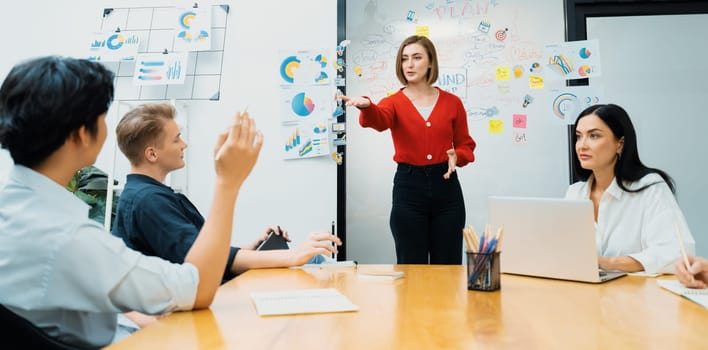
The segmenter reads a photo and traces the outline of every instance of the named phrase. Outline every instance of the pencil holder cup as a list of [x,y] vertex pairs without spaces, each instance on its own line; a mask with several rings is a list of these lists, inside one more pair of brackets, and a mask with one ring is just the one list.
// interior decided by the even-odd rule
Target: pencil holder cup
[[477,253],[467,251],[467,258],[468,290],[491,291],[500,290],[500,252],[486,253]]

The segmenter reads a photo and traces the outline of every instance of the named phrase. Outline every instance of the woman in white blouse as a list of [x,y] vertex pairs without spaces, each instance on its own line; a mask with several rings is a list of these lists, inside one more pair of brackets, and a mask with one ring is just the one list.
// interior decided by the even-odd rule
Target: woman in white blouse
[[596,225],[596,237],[598,253],[598,264],[600,269],[630,272],[669,273],[673,272],[673,264],[682,256],[676,231],[680,232],[687,253],[694,254],[695,242],[689,230],[683,214],[674,196],[674,184],[670,176],[662,170],[647,167],[639,159],[635,129],[626,111],[618,105],[609,104],[591,106],[581,112],[576,121],[572,138],[575,145],[572,157],[575,173],[582,181],[572,184],[565,195],[570,199],[589,199],[593,202]]

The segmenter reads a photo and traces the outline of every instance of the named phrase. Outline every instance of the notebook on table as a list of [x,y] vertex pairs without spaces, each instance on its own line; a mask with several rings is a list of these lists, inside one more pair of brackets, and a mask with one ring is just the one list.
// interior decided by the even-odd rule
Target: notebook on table
[[693,289],[684,287],[678,280],[672,279],[661,279],[657,281],[658,285],[674,293],[690,300],[704,307],[704,308],[708,308],[708,289]]
[[588,200],[573,200],[557,198],[513,197],[490,196],[488,199],[489,223],[494,228],[504,226],[504,238],[500,264],[501,272],[505,273],[595,283],[601,283],[627,274],[626,273],[601,271],[598,267],[595,236],[595,226],[592,202]]
[[336,289],[332,288],[322,288],[318,289],[310,289],[290,290],[274,291],[252,292],[251,297],[260,316],[304,314],[319,313],[342,312],[358,311],[358,306],[354,304],[345,296]]

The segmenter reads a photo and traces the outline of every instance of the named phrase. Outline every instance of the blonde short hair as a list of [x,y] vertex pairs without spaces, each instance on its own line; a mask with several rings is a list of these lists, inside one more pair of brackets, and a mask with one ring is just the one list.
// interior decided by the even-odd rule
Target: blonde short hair
[[438,78],[438,73],[439,71],[437,55],[435,47],[431,40],[424,36],[414,35],[404,39],[398,50],[396,60],[396,75],[401,84],[405,85],[409,84],[403,72],[402,61],[402,55],[405,47],[411,44],[417,43],[423,46],[428,54],[428,58],[430,62],[430,67],[427,74],[427,84],[432,85]]
[[116,130],[117,143],[121,151],[129,160],[132,165],[140,165],[143,160],[143,153],[146,147],[157,144],[163,141],[164,137],[163,129],[165,121],[174,119],[176,112],[172,105],[165,103],[153,103],[151,104],[144,104],[134,108],[125,114],[117,125]]

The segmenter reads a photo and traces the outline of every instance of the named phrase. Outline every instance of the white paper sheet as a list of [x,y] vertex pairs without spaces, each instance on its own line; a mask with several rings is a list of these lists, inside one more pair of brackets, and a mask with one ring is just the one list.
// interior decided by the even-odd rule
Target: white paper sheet
[[260,316],[301,314],[358,311],[358,306],[354,304],[345,296],[336,289],[332,288],[326,288],[322,289],[313,289],[291,290],[264,292],[252,292],[251,297],[253,300],[257,311]]

